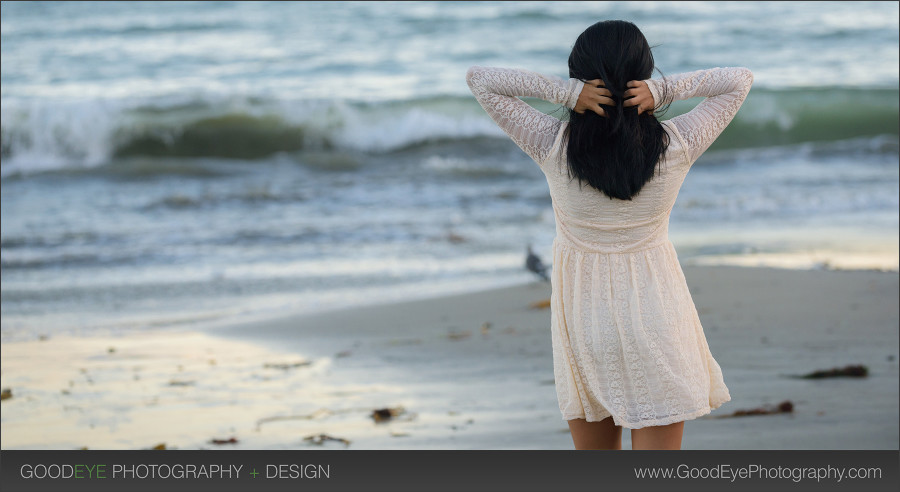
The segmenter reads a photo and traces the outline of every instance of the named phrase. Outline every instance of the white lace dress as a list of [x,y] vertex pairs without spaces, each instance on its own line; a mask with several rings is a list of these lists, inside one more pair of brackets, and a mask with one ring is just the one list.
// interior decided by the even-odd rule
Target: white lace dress
[[[567,123],[528,106],[519,96],[535,97],[573,108],[584,84],[579,79],[562,79],[525,70],[474,66],[467,71],[467,84],[490,117],[540,166],[548,181],[556,223],[552,268],[551,331],[556,389],[562,418],[598,421],[611,416],[616,425],[634,429],[683,421],[705,415],[731,399],[720,367],[711,353],[673,245],[668,238],[669,217],[681,185],[692,164],[706,150],[732,120],[749,91],[754,77],[747,68],[714,68],[675,75],[665,78],[670,99],[705,97],[692,111],[662,122],[670,137],[670,146],[660,163],[661,169],[631,201],[611,199],[586,184],[582,188],[566,174],[566,145],[561,136]],[[647,81],[658,107],[670,101],[660,101],[662,78]]]

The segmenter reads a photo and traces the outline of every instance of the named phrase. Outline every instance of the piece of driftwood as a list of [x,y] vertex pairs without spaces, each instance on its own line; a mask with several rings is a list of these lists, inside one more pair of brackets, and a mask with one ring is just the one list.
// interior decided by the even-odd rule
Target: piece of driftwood
[[268,417],[257,420],[256,429],[258,432],[262,424],[275,421],[294,420],[309,420],[326,416],[336,413],[331,410],[325,408],[321,408],[310,414],[279,416]]
[[848,365],[842,368],[834,368],[826,370],[819,370],[799,376],[800,378],[809,379],[817,379],[839,377],[868,377],[868,368],[864,365]]
[[263,368],[270,368],[286,370],[298,367],[303,367],[311,365],[313,361],[299,361],[301,362],[289,363],[265,363]]
[[470,336],[472,332],[468,331],[465,331],[461,332],[452,332],[447,334],[447,337],[452,340],[461,340],[466,338]]
[[395,407],[391,408],[384,408],[373,410],[372,414],[370,415],[376,423],[385,422],[389,421],[393,418],[405,413],[405,409],[402,407]]
[[342,438],[333,437],[326,434],[318,434],[304,437],[304,441],[310,442],[310,443],[318,445],[322,445],[326,441],[335,441],[342,442],[346,446],[350,446],[350,441],[346,439]]
[[794,404],[790,400],[786,400],[774,406],[768,406],[745,410],[738,410],[730,414],[720,416],[717,418],[735,417],[761,415],[768,415],[786,413],[793,413]]
[[218,439],[214,438],[210,440],[211,445],[212,444],[220,445],[227,444],[234,444],[238,443],[238,440],[234,437],[232,437],[228,439]]

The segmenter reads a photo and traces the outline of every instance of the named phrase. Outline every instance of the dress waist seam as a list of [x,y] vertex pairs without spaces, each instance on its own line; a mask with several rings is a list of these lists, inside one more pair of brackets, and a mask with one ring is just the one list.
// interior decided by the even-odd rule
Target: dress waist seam
[[564,235],[557,235],[554,239],[554,246],[559,245],[585,253],[609,255],[628,255],[654,249],[672,244],[667,237],[654,241],[653,245],[644,246],[634,249],[629,249],[621,251],[603,250],[581,246],[577,244]]

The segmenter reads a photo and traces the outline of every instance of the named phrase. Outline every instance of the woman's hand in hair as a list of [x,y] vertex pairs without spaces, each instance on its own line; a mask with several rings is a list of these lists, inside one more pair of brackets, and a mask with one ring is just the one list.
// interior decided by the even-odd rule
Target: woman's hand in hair
[[625,99],[623,103],[623,107],[637,106],[639,116],[643,111],[652,114],[655,109],[655,102],[652,94],[646,82],[634,80],[627,83],[628,90],[624,92]]
[[612,93],[603,86],[605,85],[601,79],[593,79],[595,80],[586,81],[581,92],[578,97],[577,103],[573,109],[576,113],[582,114],[587,110],[591,110],[601,116],[606,116],[606,112],[601,105],[615,106],[615,101],[611,98]]

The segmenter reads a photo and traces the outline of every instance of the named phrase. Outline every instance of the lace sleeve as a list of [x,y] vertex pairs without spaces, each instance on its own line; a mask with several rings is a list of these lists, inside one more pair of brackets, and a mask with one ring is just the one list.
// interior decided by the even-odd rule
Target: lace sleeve
[[[750,90],[753,80],[753,74],[749,69],[741,67],[720,68],[715,68],[678,74],[664,79],[652,79],[646,81],[658,108],[675,100],[688,99],[694,97],[707,97],[689,112],[671,119],[688,146],[688,154],[691,164],[706,151],[732,120],[738,111]],[[660,101],[661,84],[664,84],[668,97],[666,101]]]
[[584,85],[583,81],[576,79],[563,79],[526,70],[516,69],[473,66],[467,70],[466,78],[468,85],[478,101],[488,114],[515,143],[540,165],[548,156],[561,125],[560,120],[552,116],[545,114],[522,101],[519,96],[534,97],[573,108]]

